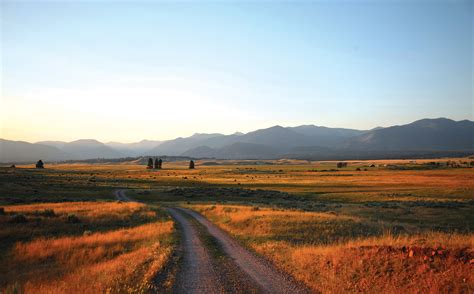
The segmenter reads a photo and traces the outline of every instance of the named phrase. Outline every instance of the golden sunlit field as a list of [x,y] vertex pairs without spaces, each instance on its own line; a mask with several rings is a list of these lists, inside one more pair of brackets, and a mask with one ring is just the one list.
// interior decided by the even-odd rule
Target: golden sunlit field
[[152,280],[166,263],[172,251],[173,223],[164,217],[157,218],[157,211],[137,203],[99,202],[64,202],[6,206],[3,214],[0,218],[1,225],[0,234],[2,240],[0,266],[0,292],[51,293],[117,292],[145,291],[153,287]]
[[[149,170],[135,162],[120,164],[47,164],[44,171],[23,165],[16,168],[0,168],[0,216],[1,228],[0,291],[79,293],[92,289],[96,292],[132,292],[168,288],[173,279],[156,279],[170,264],[178,243],[173,222],[163,207],[182,206],[196,210],[248,247],[316,292],[332,293],[351,292],[391,293],[412,292],[434,293],[443,292],[468,293],[474,290],[473,272],[474,172],[468,157],[458,159],[350,161],[347,167],[337,168],[336,162],[312,162],[292,160],[268,161],[196,161],[196,170],[187,170],[187,162],[164,162],[161,170]],[[141,202],[115,202],[114,190],[126,190],[128,196]]]
[[442,292],[469,293],[474,287],[472,272],[474,236],[470,234],[427,233],[412,235],[393,235],[378,224],[369,224],[362,219],[328,213],[317,213],[243,206],[225,205],[193,205],[192,207],[235,237],[239,239],[256,252],[265,256],[283,270],[288,272],[317,292],[332,293],[356,292],[373,293]]

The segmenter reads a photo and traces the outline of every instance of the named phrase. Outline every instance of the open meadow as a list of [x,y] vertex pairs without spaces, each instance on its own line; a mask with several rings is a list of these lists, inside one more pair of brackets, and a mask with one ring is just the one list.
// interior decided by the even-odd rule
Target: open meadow
[[[162,169],[148,169],[143,165],[132,162],[121,164],[46,164],[45,169],[35,169],[29,165],[0,168],[0,251],[0,292],[50,293],[83,292],[88,288],[98,292],[174,291],[175,278],[179,279],[182,225],[177,226],[169,215],[168,207],[184,207],[198,212],[255,254],[262,257],[312,292],[336,293],[347,292],[380,292],[467,293],[474,291],[473,269],[474,263],[474,169],[469,158],[456,159],[349,161],[346,167],[337,167],[337,162],[313,162],[293,160],[265,161],[196,161],[196,169],[188,169],[188,162],[164,162]],[[208,248],[213,237],[196,223],[198,234]],[[116,190],[126,191],[127,196],[140,202],[116,201]],[[218,241],[217,249],[224,256],[225,246]]]
[[46,203],[4,206],[0,218],[1,225],[0,234],[1,243],[0,262],[0,292],[11,293],[74,293],[97,292],[127,292],[146,291],[154,289],[154,279],[168,261],[173,249],[174,231],[172,221],[157,208],[148,207],[143,203],[95,202],[78,202]]

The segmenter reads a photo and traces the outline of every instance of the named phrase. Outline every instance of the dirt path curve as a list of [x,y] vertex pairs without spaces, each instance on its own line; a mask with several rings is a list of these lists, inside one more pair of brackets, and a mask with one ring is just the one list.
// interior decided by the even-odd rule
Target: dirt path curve
[[214,269],[211,257],[199,237],[197,230],[183,214],[172,208],[169,208],[168,211],[181,228],[182,236],[182,243],[184,254],[180,271],[177,278],[178,283],[175,287],[177,293],[223,293],[223,287],[220,282],[217,274]]
[[[189,221],[179,212],[171,208],[167,210],[181,228],[183,249],[184,253],[182,270],[178,274],[179,283],[175,287],[177,293],[224,293],[224,290],[213,267],[212,260],[208,252],[202,243],[195,227],[191,225]],[[133,202],[135,200],[127,196],[125,190],[115,190],[114,194],[117,200],[125,202]]]
[[131,202],[135,201],[127,196],[126,197],[125,190],[116,190],[115,189],[114,194],[117,200],[127,202]]
[[[173,292],[180,293],[204,293],[208,294],[221,293],[296,293],[311,293],[308,289],[297,284],[290,276],[279,271],[267,261],[255,255],[243,247],[235,240],[222,230],[195,211],[183,208],[168,208],[167,210],[179,226],[181,233],[181,244],[183,256]],[[193,218],[203,226],[207,231],[219,244],[226,257],[230,262],[230,270],[229,265],[217,260],[215,256],[211,254],[202,241],[202,233],[198,232],[197,227],[186,216]],[[135,200],[125,195],[125,190],[115,190],[114,194],[117,200],[128,202]]]
[[[292,278],[274,268],[270,263],[263,259],[258,257],[243,247],[226,233],[199,214],[191,210],[183,208],[169,209],[177,215],[176,211],[180,211],[191,216],[204,226],[208,231],[219,243],[222,247],[223,251],[230,257],[240,269],[248,275],[250,279],[262,289],[264,293],[310,293],[310,291],[294,282]],[[198,252],[188,252],[193,248],[189,248],[187,253],[194,256]],[[190,224],[181,223],[185,227]]]

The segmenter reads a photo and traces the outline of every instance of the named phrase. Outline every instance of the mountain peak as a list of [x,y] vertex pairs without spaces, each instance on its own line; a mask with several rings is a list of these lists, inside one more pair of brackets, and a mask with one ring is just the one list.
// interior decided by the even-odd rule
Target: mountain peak
[[104,144],[94,139],[78,139],[80,140],[73,141],[67,144],[76,145],[104,145]]
[[276,126],[273,126],[267,129],[269,130],[276,129],[274,130],[281,129],[287,129],[279,125],[274,125]]

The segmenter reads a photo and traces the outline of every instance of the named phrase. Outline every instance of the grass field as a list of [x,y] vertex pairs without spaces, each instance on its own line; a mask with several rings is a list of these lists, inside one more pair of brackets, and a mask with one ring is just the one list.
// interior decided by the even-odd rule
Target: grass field
[[[157,285],[150,280],[167,264],[177,242],[172,222],[161,207],[183,205],[197,210],[251,248],[317,291],[336,293],[345,292],[393,292],[399,288],[411,292],[421,288],[423,292],[473,292],[473,277],[474,171],[468,158],[428,160],[350,161],[347,167],[337,169],[336,162],[312,162],[291,160],[271,161],[196,161],[196,170],[187,170],[187,162],[163,163],[163,170],[148,170],[141,164],[47,164],[43,170],[25,166],[14,168],[0,168],[0,291],[24,290],[28,292],[82,292],[87,286],[102,291],[139,291]],[[115,202],[113,192],[117,189],[127,189],[127,194],[145,204]]]
[[152,280],[166,263],[173,249],[173,223],[158,209],[153,209],[142,204],[134,203],[100,202],[64,202],[6,206],[0,218],[0,239],[2,239],[0,261],[0,292],[13,293],[70,293],[99,292],[145,291],[153,287]]
[[361,292],[366,293],[405,293],[409,292],[446,293],[468,293],[474,290],[473,272],[472,268],[474,237],[471,233],[466,235],[439,233],[407,234],[392,234],[379,224],[369,224],[363,219],[328,213],[306,212],[244,206],[216,205],[193,205],[189,207],[198,211],[258,253],[265,256],[283,270],[289,272],[298,280],[303,282],[316,292],[333,293]]

